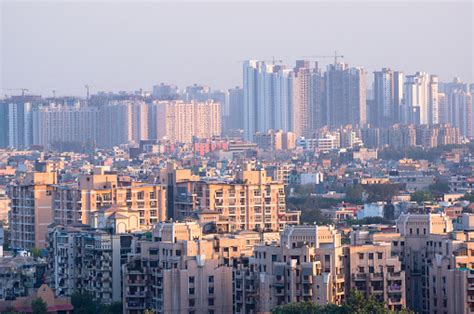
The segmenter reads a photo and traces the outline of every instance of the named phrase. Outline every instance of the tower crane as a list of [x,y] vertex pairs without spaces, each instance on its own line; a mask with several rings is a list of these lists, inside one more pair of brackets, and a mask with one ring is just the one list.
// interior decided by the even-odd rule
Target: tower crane
[[85,87],[87,92],[86,96],[87,94],[87,98],[85,99],[89,100],[90,98],[90,89],[94,87],[94,86],[86,84],[85,83]]
[[26,88],[2,88],[2,90],[7,90],[11,91],[16,90],[21,90],[22,94],[22,97],[24,97],[26,92],[27,92],[30,90]]
[[319,59],[334,58],[334,64],[337,64],[338,60],[338,58],[344,58],[344,55],[338,55],[337,51],[334,51],[334,55],[312,56],[304,56],[303,58]]

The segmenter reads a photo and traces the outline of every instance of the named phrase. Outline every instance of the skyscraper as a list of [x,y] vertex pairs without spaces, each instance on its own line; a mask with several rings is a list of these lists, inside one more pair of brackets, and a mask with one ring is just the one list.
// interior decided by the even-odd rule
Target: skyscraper
[[439,92],[440,114],[441,120],[442,122],[451,124],[451,126],[459,128],[460,134],[461,136],[472,137],[472,96],[469,90],[468,84],[461,82],[459,78],[455,78],[452,82],[439,84]]
[[292,115],[293,91],[293,71],[284,69],[282,66],[273,64],[269,65],[262,61],[251,60],[244,62],[243,69],[244,109],[244,139],[251,140],[256,132],[264,132],[270,129],[281,129],[284,131],[292,130]]
[[366,76],[365,71],[361,68],[348,68],[347,64],[341,63],[336,63],[328,66],[326,74],[326,94],[327,116],[328,124],[333,127],[350,124],[355,125],[362,125],[366,123]]
[[229,117],[227,127],[228,130],[244,129],[244,116],[243,97],[244,95],[242,87],[236,87],[228,90],[229,96]]
[[404,84],[404,123],[412,123],[418,125],[424,125],[422,124],[433,125],[439,123],[438,83],[438,77],[434,75],[431,76],[424,72],[418,72],[414,75],[408,75]]
[[380,127],[399,122],[399,110],[403,94],[403,75],[401,72],[393,71],[387,68],[384,68],[380,71],[374,71],[374,107],[371,112],[375,126]]
[[294,81],[294,88],[293,95],[294,93],[293,110],[293,123],[294,128],[293,130],[296,136],[309,136],[312,132],[311,105],[312,107],[312,94],[311,89],[312,75],[309,61],[303,60],[298,60],[296,63]]

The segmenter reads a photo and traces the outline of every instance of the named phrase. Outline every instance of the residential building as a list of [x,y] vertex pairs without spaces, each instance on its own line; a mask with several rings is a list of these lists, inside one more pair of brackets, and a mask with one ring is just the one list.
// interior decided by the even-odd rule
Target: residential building
[[11,200],[10,224],[11,236],[11,247],[21,249],[46,248],[46,244],[47,228],[49,224],[53,223],[54,219],[52,205],[52,200],[53,184],[57,183],[56,173],[52,172],[45,172],[43,173],[35,172],[33,173],[28,173],[23,177],[17,178],[8,188],[8,194]]

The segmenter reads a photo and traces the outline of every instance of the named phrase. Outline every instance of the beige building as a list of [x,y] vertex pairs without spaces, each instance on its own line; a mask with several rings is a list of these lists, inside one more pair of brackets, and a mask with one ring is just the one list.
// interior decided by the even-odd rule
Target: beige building
[[267,313],[280,305],[295,302],[311,302],[322,305],[330,303],[341,304],[345,296],[344,281],[344,256],[340,233],[332,227],[304,226],[288,226],[281,234],[280,244],[273,244],[257,245],[254,249],[253,257],[249,259],[248,266],[240,265],[234,274],[235,298],[235,313]]
[[97,137],[98,125],[98,111],[96,107],[90,107],[79,104],[72,106],[66,106],[55,104],[38,108],[34,110],[32,115],[33,125],[33,144],[44,146],[47,149],[60,149],[63,144],[69,145],[74,144],[79,147],[88,143],[93,143]]
[[83,174],[79,176],[77,184],[69,185],[54,185],[53,197],[54,222],[65,226],[77,223],[87,224],[99,228],[104,228],[108,223],[118,232],[123,232],[140,229],[148,229],[158,222],[166,220],[166,188],[157,184],[150,184],[126,180],[113,173],[106,173],[102,168],[96,168],[92,174]]
[[253,245],[262,241],[262,237],[255,232],[232,235],[203,235],[200,226],[195,222],[185,222],[181,223],[164,223],[158,224],[153,232],[152,241],[139,241],[137,245],[139,252],[131,255],[123,270],[124,278],[124,313],[142,313],[147,309],[157,313],[233,313],[233,305],[232,264],[243,256],[251,254]]
[[180,219],[186,217],[213,213],[218,215],[218,221],[227,221],[226,231],[231,232],[239,230],[258,230],[275,231],[282,230],[286,224],[297,224],[299,220],[299,211],[286,211],[284,184],[273,181],[263,170],[257,171],[246,170],[239,173],[234,180],[228,181],[205,180],[191,181],[185,181],[177,184],[177,192],[174,205],[175,213],[174,217]]
[[[444,250],[449,247],[443,246],[443,239],[448,240],[453,230],[452,220],[444,214],[402,214],[397,221],[397,231],[401,236],[393,239],[392,243],[393,253],[401,257],[405,268],[407,307],[415,311],[422,313],[435,313],[430,304],[433,291],[430,293],[427,289],[427,274],[429,268],[435,263],[436,257],[431,252],[434,246]],[[432,280],[442,281],[443,276],[436,276],[436,279],[429,278]],[[443,304],[441,300],[436,304]]]
[[188,143],[192,142],[193,137],[202,138],[209,138],[221,135],[221,105],[211,101],[203,102],[163,101],[159,101],[154,103],[154,111],[156,115],[155,119],[156,123],[156,138],[160,140],[164,138],[173,141]]
[[99,126],[97,136],[97,141],[100,147],[105,147],[109,148],[115,146],[132,142],[138,143],[139,141],[148,139],[148,107],[143,101],[114,101],[99,108]]
[[36,172],[34,173],[28,173],[23,177],[17,178],[8,188],[8,194],[11,200],[11,214],[10,218],[11,238],[11,247],[22,249],[43,248],[47,247],[46,246],[47,227],[54,221],[52,206],[52,195],[53,189],[52,185],[56,183],[56,173],[52,172],[42,173]]
[[405,273],[402,269],[402,265],[398,256],[392,256],[391,242],[379,242],[379,243],[356,245],[352,245],[345,248],[345,255],[348,257],[345,264],[346,268],[346,291],[357,290],[363,293],[365,297],[374,296],[378,301],[385,302],[387,306],[390,310],[400,310],[406,306],[405,293]]

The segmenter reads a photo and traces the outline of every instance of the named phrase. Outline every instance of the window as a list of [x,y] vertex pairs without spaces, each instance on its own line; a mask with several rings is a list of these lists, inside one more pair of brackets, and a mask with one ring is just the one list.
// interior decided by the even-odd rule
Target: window
[[189,307],[194,307],[195,305],[195,300],[193,299],[189,299]]
[[360,260],[364,259],[364,254],[363,253],[359,253],[359,258]]
[[211,283],[215,282],[214,281],[214,276],[209,276],[208,278],[208,282]]
[[189,293],[190,295],[194,295],[195,293],[195,288],[189,288]]
[[194,283],[195,281],[195,280],[194,276],[190,276],[188,279],[189,284],[190,283]]
[[369,253],[369,260],[373,260],[374,258],[374,254],[373,253]]
[[214,294],[214,287],[209,287],[208,290],[209,295],[210,294]]
[[209,298],[208,300],[208,304],[209,306],[213,306],[214,304],[214,299],[213,298]]
[[377,253],[378,257],[378,259],[382,259],[383,257],[383,253]]
[[374,273],[374,268],[375,267],[371,266],[369,268],[369,273]]

